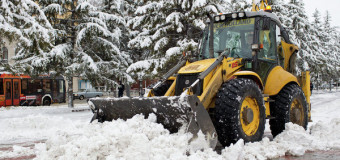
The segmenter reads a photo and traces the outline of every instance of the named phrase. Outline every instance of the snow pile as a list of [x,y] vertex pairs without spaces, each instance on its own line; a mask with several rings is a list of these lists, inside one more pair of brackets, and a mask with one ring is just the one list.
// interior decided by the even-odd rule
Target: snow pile
[[[53,132],[47,131],[49,137],[46,142],[35,145],[34,152],[25,147],[15,146],[13,151],[6,153],[9,156],[17,154],[29,153],[30,154],[35,153],[38,159],[69,159],[73,158],[88,159],[133,159],[136,157],[143,159],[200,159],[214,158],[219,159],[260,159],[273,158],[286,155],[302,155],[308,150],[326,150],[331,148],[340,149],[340,136],[332,133],[340,129],[340,119],[333,120],[330,124],[318,123],[310,128],[311,135],[301,127],[293,124],[286,124],[287,130],[280,134],[272,141],[265,137],[261,142],[243,144],[243,139],[233,145],[222,150],[222,154],[220,155],[208,148],[201,132],[198,139],[190,143],[191,134],[186,133],[182,130],[176,134],[169,134],[168,130],[164,129],[162,125],[155,123],[156,117],[153,115],[146,119],[142,115],[137,115],[126,121],[119,120],[111,122],[99,123],[94,123],[86,125],[71,125],[61,130]],[[51,119],[41,116],[36,116],[35,120],[31,117],[31,125],[25,124],[29,128],[47,129],[38,119],[46,118],[49,125],[54,126],[58,124],[51,124]],[[41,135],[33,135],[25,133],[33,137]],[[67,126],[68,123],[63,123]]]
[[[340,149],[340,134],[338,134],[338,131],[340,131],[340,120],[339,118],[337,119],[332,119],[330,123],[326,123],[322,122],[316,124],[310,127],[311,133],[311,135],[315,138],[317,138],[319,144],[313,144],[314,148],[317,149]],[[316,148],[319,147],[321,148]]]
[[268,138],[264,138],[261,142],[249,143],[245,145],[240,141],[233,146],[225,149],[221,154],[225,156],[234,152],[236,147],[236,149],[241,149],[241,152],[235,152],[239,154],[235,157],[242,157],[242,159],[262,159],[273,158],[286,155],[300,156],[305,154],[306,151],[326,150],[333,149],[339,149],[340,145],[340,135],[333,134],[340,129],[340,119],[334,119],[331,123],[327,124],[321,122],[311,126],[310,133],[301,127],[297,125],[290,123],[286,124],[286,130],[280,134],[271,142]]
[[156,119],[154,115],[145,120],[140,114],[126,121],[119,120],[111,122],[99,123],[94,123],[82,126],[77,126],[71,131],[59,131],[52,135],[45,143],[37,144],[35,148],[38,159],[70,159],[74,158],[87,159],[135,159],[137,156],[140,159],[207,159],[211,158],[216,159],[265,159],[288,155],[301,156],[307,151],[338,149],[340,148],[340,136],[334,133],[340,129],[340,119],[333,120],[330,124],[318,123],[311,127],[310,134],[301,127],[290,123],[286,125],[286,130],[272,141],[265,137],[261,142],[250,143],[244,144],[242,139],[233,145],[222,150],[222,154],[218,154],[208,147],[203,134],[199,132],[199,138],[189,144],[191,134],[181,131],[175,134],[171,134],[159,124],[155,123]]
[[[70,159],[74,158],[85,159],[135,159],[137,156],[140,159],[238,159],[262,159],[273,158],[286,155],[302,155],[307,151],[335,149],[340,149],[340,136],[334,133],[340,129],[340,119],[335,119],[329,123],[318,122],[310,127],[310,131],[306,131],[301,127],[290,123],[286,125],[286,130],[272,141],[266,137],[260,142],[250,143],[244,144],[242,139],[233,145],[222,150],[221,154],[217,154],[216,152],[209,148],[201,132],[196,140],[189,142],[192,136],[190,133],[186,133],[182,130],[175,134],[170,134],[161,124],[157,124],[155,115],[151,115],[147,120],[141,115],[137,115],[127,121],[119,120],[102,123],[82,123],[68,119],[39,115],[34,116],[29,116],[25,118],[13,119],[7,125],[13,127],[4,135],[1,139],[12,134],[12,138],[24,137],[34,139],[44,138],[47,142],[35,144],[32,148],[15,145],[12,151],[0,151],[0,158],[16,157],[14,155],[30,155],[35,154],[38,159]],[[23,132],[14,132],[19,130]]]
[[169,134],[168,130],[164,129],[162,125],[155,123],[156,119],[155,115],[150,115],[148,119],[144,119],[143,115],[137,115],[126,121],[120,120],[102,123],[94,123],[82,126],[77,126],[72,130],[81,132],[83,134],[71,134],[66,131],[57,132],[49,139],[44,143],[36,145],[38,159],[49,159],[53,158],[60,159],[68,159],[72,158],[87,159],[134,159],[139,156],[139,159],[183,159],[187,156],[186,153],[191,150],[193,151],[201,149],[200,147],[196,148],[196,146],[190,147],[188,140],[193,136],[187,132],[185,135],[183,130],[176,134]]
[[301,127],[290,123],[286,125],[286,130],[271,141],[268,136],[268,130],[262,141],[253,143],[244,144],[242,139],[236,143],[221,150],[221,155],[209,148],[203,134],[199,133],[197,139],[191,141],[192,134],[184,132],[184,128],[175,134],[171,134],[160,124],[156,123],[156,116],[151,114],[147,120],[141,115],[137,115],[127,121],[119,120],[102,123],[88,123],[92,115],[91,111],[79,112],[72,112],[66,107],[24,107],[0,108],[0,159],[14,158],[20,156],[30,156],[35,155],[37,159],[137,159],[176,159],[244,159],[269,159],[287,155],[299,156],[305,154],[306,151],[340,149],[340,135],[336,133],[340,130],[340,120],[337,115],[340,112],[339,93],[332,93],[330,94],[315,94],[312,98],[313,109],[312,116],[314,122],[310,123],[307,131]]
[[322,123],[318,123],[311,127],[311,135],[301,127],[292,123],[286,124],[286,130],[275,138],[272,142],[266,136],[261,142],[250,143],[244,144],[242,139],[235,144],[228,147],[223,150],[221,156],[225,159],[269,159],[287,155],[299,156],[304,155],[306,151],[326,150],[335,149],[339,149],[340,145],[340,135],[334,133],[340,129],[340,119],[335,119],[330,124]]

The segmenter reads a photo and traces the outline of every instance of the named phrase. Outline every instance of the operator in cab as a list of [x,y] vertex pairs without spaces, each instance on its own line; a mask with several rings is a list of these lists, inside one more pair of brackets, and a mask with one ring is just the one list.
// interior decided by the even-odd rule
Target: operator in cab
[[251,54],[251,46],[253,42],[254,33],[251,30],[250,32],[246,32],[244,33],[245,35],[245,42],[242,46],[241,52],[240,53],[242,57],[250,58]]

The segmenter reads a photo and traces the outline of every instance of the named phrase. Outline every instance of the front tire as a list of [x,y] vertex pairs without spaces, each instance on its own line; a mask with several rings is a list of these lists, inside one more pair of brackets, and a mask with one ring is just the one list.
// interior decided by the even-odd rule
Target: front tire
[[281,133],[285,128],[285,123],[291,122],[295,124],[297,124],[305,128],[306,130],[308,123],[308,112],[306,99],[304,94],[301,88],[296,84],[289,84],[286,86],[281,90],[277,96],[276,96],[272,98],[276,101],[271,104],[271,113],[275,118],[270,120],[269,123],[270,123],[270,127],[273,137],[274,137]]
[[265,110],[264,105],[263,96],[259,87],[253,80],[240,78],[241,79],[234,79],[227,82],[222,85],[217,94],[215,105],[215,124],[218,136],[219,141],[223,146],[227,146],[238,141],[239,139],[243,139],[246,142],[252,142],[261,140],[264,133],[265,125]]
[[79,98],[79,100],[83,100],[84,98],[84,96],[82,94]]

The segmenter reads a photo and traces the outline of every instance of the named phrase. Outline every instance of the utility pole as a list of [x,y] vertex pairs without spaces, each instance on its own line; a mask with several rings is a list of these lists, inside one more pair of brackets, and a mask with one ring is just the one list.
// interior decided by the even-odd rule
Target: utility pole
[[141,80],[139,80],[139,96],[142,97],[143,97],[143,90],[142,92],[143,88],[143,81]]
[[130,91],[130,87],[129,83],[126,82],[125,85],[126,83],[125,87],[126,85],[125,89],[126,87],[126,95],[127,97],[131,97]]

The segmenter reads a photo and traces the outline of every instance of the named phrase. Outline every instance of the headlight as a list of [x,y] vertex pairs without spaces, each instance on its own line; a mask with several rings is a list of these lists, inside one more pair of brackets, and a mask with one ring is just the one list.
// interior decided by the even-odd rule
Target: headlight
[[246,15],[245,14],[244,12],[240,12],[239,15],[240,18],[242,18]]
[[220,21],[220,17],[218,16],[216,16],[215,19],[215,21]]
[[237,18],[237,13],[233,13],[232,16],[233,19]]
[[226,18],[226,16],[225,15],[221,15],[221,19],[223,22]]
[[78,96],[78,94],[74,94],[74,96]]

